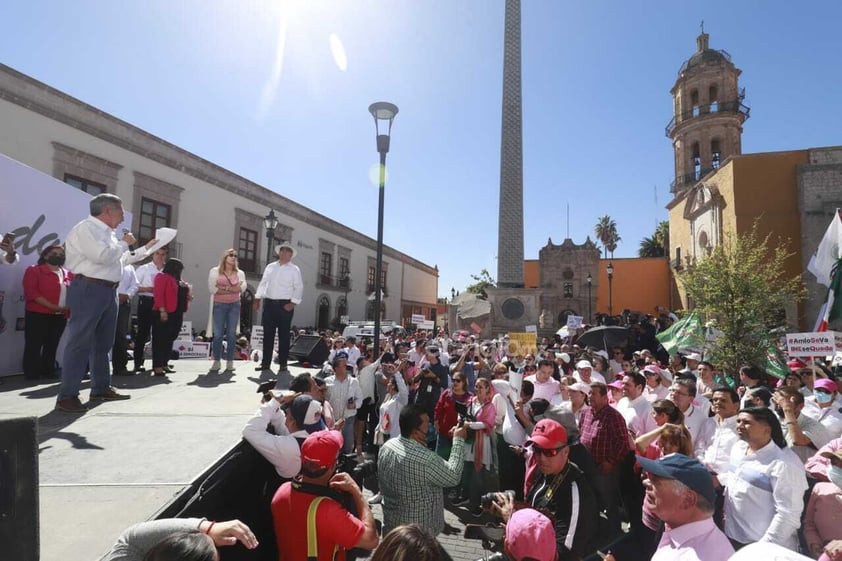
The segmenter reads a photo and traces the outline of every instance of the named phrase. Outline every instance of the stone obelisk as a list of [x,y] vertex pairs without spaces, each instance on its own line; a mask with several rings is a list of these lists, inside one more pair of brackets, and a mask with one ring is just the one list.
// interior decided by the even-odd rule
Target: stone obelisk
[[524,286],[523,273],[524,253],[522,121],[521,58],[521,11],[520,0],[505,0],[505,20],[501,144],[498,238],[498,253],[497,285],[501,288],[518,288]]

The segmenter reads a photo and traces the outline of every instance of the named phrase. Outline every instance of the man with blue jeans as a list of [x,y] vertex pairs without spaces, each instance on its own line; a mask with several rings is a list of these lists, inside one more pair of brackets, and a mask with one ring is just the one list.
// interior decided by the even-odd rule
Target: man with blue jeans
[[259,307],[261,298],[265,300],[262,318],[262,324],[264,329],[263,340],[263,353],[261,363],[256,370],[269,370],[273,354],[275,334],[277,330],[279,342],[278,357],[281,371],[286,371],[290,344],[290,330],[295,307],[303,300],[303,284],[300,269],[290,261],[295,257],[296,252],[289,242],[284,242],[277,247],[278,260],[267,265],[255,295],[254,306],[255,312]]
[[[118,394],[110,385],[111,375],[109,367],[108,354],[114,342],[118,310],[116,290],[122,275],[124,255],[136,240],[129,231],[119,240],[114,230],[125,220],[121,198],[105,193],[90,199],[90,216],[73,227],[66,239],[67,266],[75,275],[67,291],[66,303],[72,313],[66,329],[67,344],[64,354],[62,374],[56,409],[67,413],[84,413],[88,410],[79,399],[79,390],[85,371],[89,369],[91,376],[90,401],[109,401],[130,399],[130,395]],[[132,259],[141,258],[157,240],[151,240],[145,247],[133,252]]]

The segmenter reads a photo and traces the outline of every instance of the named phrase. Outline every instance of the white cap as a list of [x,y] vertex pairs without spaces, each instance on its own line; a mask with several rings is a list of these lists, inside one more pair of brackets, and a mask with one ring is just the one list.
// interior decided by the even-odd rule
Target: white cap
[[576,382],[566,387],[570,390],[577,391],[587,395],[591,394],[591,387],[588,385],[581,382]]
[[586,368],[592,369],[593,367],[591,363],[587,360],[584,360],[584,359],[577,362],[576,367],[577,369]]

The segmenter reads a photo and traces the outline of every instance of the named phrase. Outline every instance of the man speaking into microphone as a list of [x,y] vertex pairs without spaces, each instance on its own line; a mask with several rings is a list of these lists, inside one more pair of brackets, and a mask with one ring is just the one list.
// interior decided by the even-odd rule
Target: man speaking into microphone
[[107,355],[113,346],[118,312],[116,290],[122,275],[124,259],[136,260],[146,255],[147,251],[158,240],[152,240],[129,256],[128,249],[137,239],[126,229],[120,240],[114,230],[125,220],[122,200],[114,194],[103,193],[90,200],[90,216],[73,227],[66,239],[66,265],[75,275],[67,291],[66,302],[71,314],[66,331],[67,344],[65,348],[61,380],[56,409],[63,412],[81,414],[88,410],[79,400],[79,389],[87,367],[90,371],[91,381],[90,401],[112,401],[129,399],[130,395],[120,394],[111,387],[111,376]]

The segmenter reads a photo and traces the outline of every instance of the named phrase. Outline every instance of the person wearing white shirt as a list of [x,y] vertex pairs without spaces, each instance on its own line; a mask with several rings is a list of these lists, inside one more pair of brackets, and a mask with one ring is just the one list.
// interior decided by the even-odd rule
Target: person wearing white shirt
[[556,395],[560,394],[560,382],[552,377],[553,369],[553,361],[546,359],[542,359],[539,363],[536,374],[526,376],[524,380],[531,382],[534,388],[533,399],[540,398],[545,399],[549,402],[553,401]]
[[344,350],[347,354],[348,359],[347,364],[352,375],[355,375],[357,371],[357,363],[361,355],[360,351],[356,344],[356,338],[350,335],[345,342],[346,346]]
[[162,270],[168,256],[168,247],[162,247],[155,250],[152,254],[151,261],[138,267],[135,272],[138,283],[137,321],[134,353],[134,373],[144,372],[144,349],[150,338],[152,326],[155,322],[156,316],[153,306],[154,279]]
[[695,455],[698,457],[702,451],[708,447],[712,438],[715,428],[714,421],[708,416],[704,410],[693,403],[696,398],[696,387],[693,382],[685,378],[676,378],[669,389],[668,398],[675,403],[684,416],[684,423],[691,435]]
[[130,335],[131,303],[133,297],[137,291],[138,285],[134,266],[130,264],[124,264],[120,282],[117,288],[118,304],[118,313],[114,343],[112,350],[112,375],[127,375],[131,373],[127,370],[128,358],[128,339]]
[[589,385],[593,382],[597,382],[604,385],[606,384],[604,376],[593,369],[593,365],[587,360],[584,359],[577,362],[574,377],[580,382]]
[[651,364],[644,367],[642,372],[646,379],[646,385],[643,394],[646,400],[651,403],[655,401],[667,399],[668,387],[663,384],[665,378],[664,373],[669,377],[666,377],[666,382],[671,384],[672,376],[668,371],[664,371],[656,365]]
[[646,384],[644,376],[638,373],[626,375],[623,380],[623,391],[624,397],[617,403],[617,409],[623,416],[634,439],[658,427],[653,415],[651,404],[645,398],[643,391]]
[[831,439],[842,436],[842,406],[840,402],[837,383],[827,378],[820,378],[815,381],[813,395],[805,398],[805,405],[802,413],[822,424],[827,430]]
[[278,335],[278,360],[281,371],[287,370],[287,365],[290,343],[290,330],[295,308],[303,299],[303,283],[300,268],[291,262],[297,253],[289,242],[284,242],[275,249],[279,260],[267,265],[255,295],[254,306],[255,312],[259,307],[261,300],[265,300],[262,316],[262,323],[264,330],[262,361],[257,370],[269,370],[273,354],[276,331]]
[[[90,401],[113,401],[129,399],[129,395],[120,394],[112,388],[108,357],[114,341],[118,310],[116,289],[122,277],[124,255],[137,239],[128,231],[119,240],[114,230],[125,220],[121,198],[105,192],[90,200],[90,216],[73,227],[65,240],[67,268],[75,274],[67,293],[67,304],[71,312],[67,328],[61,383],[57,397],[56,410],[79,414],[88,411],[79,399],[79,391],[85,371],[89,368],[91,379]],[[143,256],[156,240],[151,240],[147,246],[135,251],[136,256]]]
[[805,470],[801,461],[788,447],[775,413],[766,408],[751,407],[738,412],[737,433],[740,439],[732,449],[729,471],[724,479],[725,493],[725,533],[732,541],[742,545],[757,542],[769,542],[781,545],[795,552],[798,544],[797,534],[804,505],[804,493],[808,487]]
[[354,435],[355,427],[354,423],[358,408],[362,405],[363,397],[361,388],[357,379],[349,375],[347,365],[347,357],[343,354],[338,354],[334,359],[332,366],[334,374],[324,379],[327,386],[327,399],[333,410],[337,421],[344,418],[344,424],[341,430],[343,437],[343,453],[352,453],[354,446]]
[[[269,391],[257,411],[247,422],[242,434],[246,441],[274,466],[277,473],[283,478],[291,479],[297,475],[301,469],[300,446],[309,434],[325,428],[322,418],[321,404],[308,395],[296,395],[291,392],[286,392],[282,395]],[[270,433],[267,429],[271,425],[275,434]]]
[[373,442],[374,430],[377,423],[377,414],[375,394],[375,373],[380,367],[382,355],[372,363],[369,356],[357,358],[358,370],[357,379],[360,386],[363,401],[357,413],[355,421],[355,443],[357,454],[362,455],[364,444],[370,446]]
[[716,497],[714,517],[718,525],[722,526],[724,501],[723,492],[723,485],[730,467],[730,458],[732,449],[739,440],[736,430],[737,416],[740,401],[738,393],[730,387],[719,387],[714,390],[711,399],[715,429],[710,443],[704,450],[700,450],[698,458],[706,467],[714,479],[714,485],[716,489]]

